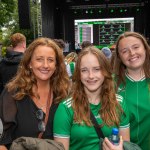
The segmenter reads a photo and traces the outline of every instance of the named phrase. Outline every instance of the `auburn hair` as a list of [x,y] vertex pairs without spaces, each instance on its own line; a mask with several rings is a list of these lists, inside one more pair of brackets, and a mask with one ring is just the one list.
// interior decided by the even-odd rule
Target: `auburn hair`
[[111,68],[109,62],[102,52],[97,48],[93,46],[89,46],[79,53],[78,60],[77,60],[74,74],[73,79],[73,86],[72,95],[73,101],[74,117],[75,121],[81,123],[82,123],[83,120],[89,127],[91,125],[90,116],[90,107],[89,102],[87,96],[85,92],[83,83],[81,81],[81,74],[80,70],[82,57],[88,54],[92,54],[93,55],[97,58],[101,68],[102,72],[102,73],[104,76],[104,81],[101,87],[101,91],[99,96],[100,98],[101,107],[99,111],[99,113],[103,121],[103,123],[109,126],[111,126],[115,125],[119,126],[120,120],[120,115],[123,111],[119,103],[116,98],[114,84],[112,76]]
[[119,85],[123,83],[125,86],[125,76],[126,66],[125,66],[120,58],[118,50],[119,50],[119,44],[122,39],[129,37],[134,37],[140,40],[142,43],[145,49],[146,56],[145,61],[143,65],[144,72],[147,79],[150,78],[150,62],[149,64],[150,60],[150,48],[147,41],[146,42],[146,38],[142,35],[136,32],[126,32],[122,34],[118,37],[117,43],[116,41],[116,46],[114,60],[113,71],[116,76],[117,83],[116,90],[118,89]]
[[54,50],[56,57],[56,69],[50,79],[50,86],[52,89],[54,95],[56,95],[55,102],[59,102],[63,99],[68,95],[68,91],[70,84],[69,78],[67,73],[66,68],[63,57],[63,55],[60,49],[57,45],[52,39],[46,38],[38,38],[31,43],[25,52],[22,60],[18,69],[16,76],[6,85],[8,89],[8,91],[15,91],[15,95],[14,96],[16,100],[20,100],[26,95],[28,95],[32,97],[37,95],[37,93],[33,93],[33,86],[36,85],[37,87],[37,82],[35,77],[31,70],[30,69],[29,65],[31,61],[32,56],[35,50],[38,46],[45,46],[50,47]]

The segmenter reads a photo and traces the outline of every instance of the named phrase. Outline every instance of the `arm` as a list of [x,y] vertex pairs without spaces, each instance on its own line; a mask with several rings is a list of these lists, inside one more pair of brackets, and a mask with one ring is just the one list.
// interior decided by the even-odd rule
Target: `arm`
[[[68,101],[66,101],[60,104],[59,105],[56,111],[54,118],[54,123],[53,127],[54,139],[55,140],[62,143],[64,145],[65,149],[65,150],[69,150],[70,138],[73,119],[73,111],[71,107],[68,107],[68,103],[69,105],[70,103],[69,99]],[[63,123],[63,127],[62,125]]]
[[17,110],[16,104],[14,99],[13,99],[11,95],[13,93],[10,93],[6,90],[8,89],[4,89],[0,96],[0,117],[2,121],[3,125],[3,135],[0,140],[0,145],[4,145],[5,143],[5,145],[10,144],[12,143],[12,139],[11,137],[13,133],[13,131],[16,125],[15,118]]
[[121,137],[122,135],[123,140],[126,141],[130,141],[130,128],[123,128],[125,129],[120,129],[119,131]]
[[69,150],[69,138],[61,138],[55,137],[54,140],[63,144],[65,148],[65,150]]
[[122,96],[120,96],[119,95],[118,100],[119,98],[120,97],[121,98],[120,101],[121,106],[123,110],[123,114],[121,116],[120,126],[119,124],[120,128],[119,126],[119,133],[121,137],[122,135],[123,140],[126,141],[130,141],[130,126],[129,117],[129,113],[128,108],[125,102],[125,101]]

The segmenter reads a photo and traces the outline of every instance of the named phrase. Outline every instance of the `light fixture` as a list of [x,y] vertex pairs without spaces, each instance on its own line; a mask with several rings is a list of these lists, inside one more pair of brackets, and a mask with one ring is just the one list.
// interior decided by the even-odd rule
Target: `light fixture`
[[86,10],[85,13],[88,14],[88,10]]
[[98,12],[101,13],[102,13],[102,10],[100,8]]
[[114,11],[114,9],[111,9],[110,12],[113,13]]

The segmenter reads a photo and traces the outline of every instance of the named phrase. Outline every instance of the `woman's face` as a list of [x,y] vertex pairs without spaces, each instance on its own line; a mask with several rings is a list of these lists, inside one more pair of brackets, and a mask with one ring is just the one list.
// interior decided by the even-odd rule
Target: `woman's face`
[[96,56],[90,53],[89,53],[85,55],[81,58],[80,72],[81,76],[81,82],[82,82],[84,86],[85,92],[94,92],[98,91],[100,92],[102,84],[103,84],[104,78],[100,65]]
[[32,69],[33,74],[34,74],[36,79],[38,80],[36,81],[49,81],[54,72],[56,68],[56,57],[55,52],[51,47],[43,46],[38,46],[34,51],[32,56],[30,64],[30,68]]
[[135,37],[130,36],[125,38],[124,38],[120,40],[118,47],[118,51],[120,58],[125,66],[128,68],[126,69],[135,70],[142,69],[143,67],[144,61],[145,63],[146,52],[143,44],[141,40]]

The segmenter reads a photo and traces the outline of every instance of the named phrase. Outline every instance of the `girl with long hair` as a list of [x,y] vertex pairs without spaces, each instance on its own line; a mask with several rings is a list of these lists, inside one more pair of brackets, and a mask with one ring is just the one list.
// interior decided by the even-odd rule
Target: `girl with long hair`
[[[78,60],[77,59],[73,80],[72,92],[70,97],[60,104],[55,115],[54,122],[54,139],[64,144],[66,150],[78,150],[76,149],[85,150],[96,150],[100,149],[99,144],[99,139],[94,127],[90,119],[90,111],[93,113],[105,137],[108,137],[111,135],[111,131],[113,127],[118,127],[120,135],[122,136],[124,140],[129,140],[129,128],[128,111],[123,99],[120,95],[116,95],[110,65],[107,59],[101,51],[93,46],[89,46],[79,53]],[[105,138],[103,144],[103,149],[114,149],[121,150],[123,149],[122,140],[120,140],[119,146],[114,146],[107,138]]]

